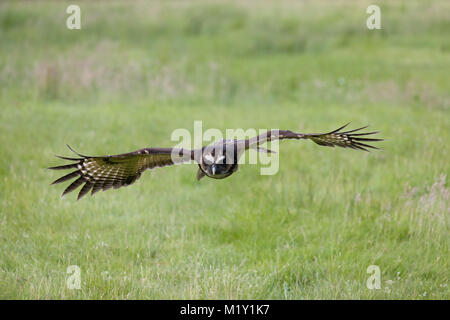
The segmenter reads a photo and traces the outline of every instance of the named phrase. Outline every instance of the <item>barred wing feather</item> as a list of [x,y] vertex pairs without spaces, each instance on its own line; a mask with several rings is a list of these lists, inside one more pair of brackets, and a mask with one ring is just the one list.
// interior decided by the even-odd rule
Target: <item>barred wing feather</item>
[[[117,188],[130,185],[136,181],[141,175],[143,171],[157,167],[162,167],[172,165],[176,162],[185,162],[191,160],[191,152],[183,149],[177,150],[170,148],[146,148],[138,150],[134,152],[116,155],[104,156],[87,156],[76,153],[69,145],[68,147],[79,156],[78,158],[58,157],[65,160],[75,161],[76,163],[48,168],[55,170],[76,169],[76,170],[54,181],[52,185],[76,178],[63,192],[62,196],[74,190],[83,185],[78,195],[78,200],[90,191],[92,195],[101,190],[106,190],[112,187]],[[174,162],[172,154],[180,156]]]

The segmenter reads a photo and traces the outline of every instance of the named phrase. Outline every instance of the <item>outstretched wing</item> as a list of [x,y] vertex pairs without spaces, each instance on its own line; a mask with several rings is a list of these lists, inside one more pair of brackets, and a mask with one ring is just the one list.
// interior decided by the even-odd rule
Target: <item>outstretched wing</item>
[[333,131],[326,133],[310,133],[312,134],[297,133],[287,130],[272,130],[260,135],[247,140],[245,144],[245,149],[254,148],[268,141],[290,139],[309,139],[322,146],[350,148],[368,151],[368,148],[377,149],[377,147],[367,144],[367,143],[379,141],[383,141],[383,139],[367,137],[377,133],[379,131],[371,132],[360,132],[368,126],[348,131],[341,131],[349,125],[347,124]]
[[69,146],[67,147],[79,156],[78,158],[58,157],[65,160],[75,161],[75,163],[48,168],[55,170],[76,169],[76,170],[54,181],[52,184],[60,183],[75,178],[77,178],[63,191],[62,196],[74,190],[83,185],[78,195],[78,200],[91,190],[91,196],[101,189],[106,190],[112,187],[116,189],[133,183],[139,178],[143,171],[157,167],[162,167],[190,161],[193,157],[191,150],[166,148],[145,148],[133,152],[116,155],[100,156],[86,156],[78,153]]

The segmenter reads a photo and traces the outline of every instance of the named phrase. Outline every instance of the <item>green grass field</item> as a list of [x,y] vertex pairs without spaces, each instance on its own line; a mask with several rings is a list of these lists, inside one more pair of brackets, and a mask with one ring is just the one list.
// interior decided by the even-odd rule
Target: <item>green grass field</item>
[[[366,29],[366,8],[372,1],[232,2],[78,2],[82,11],[82,30],[67,30],[66,23],[68,2],[1,2],[0,7],[0,298],[17,299],[449,299],[449,232],[450,42],[449,1],[380,1],[382,30]],[[117,154],[142,148],[173,146],[170,136],[175,128],[193,129],[194,120],[203,120],[203,128],[276,128],[310,132],[325,132],[351,121],[354,129],[369,123],[386,141],[377,144],[384,150],[370,153],[318,146],[309,141],[280,143],[280,171],[274,176],[261,176],[259,165],[243,165],[237,173],[225,180],[204,179],[197,183],[195,164],[148,171],[132,186],[88,196],[77,202],[75,193],[60,199],[64,185],[49,186],[61,174],[44,168],[64,163],[52,155],[70,155],[66,142],[84,154]],[[381,271],[381,290],[369,290],[366,286],[369,265],[378,265]],[[81,268],[81,290],[70,290],[66,284],[70,264]]]

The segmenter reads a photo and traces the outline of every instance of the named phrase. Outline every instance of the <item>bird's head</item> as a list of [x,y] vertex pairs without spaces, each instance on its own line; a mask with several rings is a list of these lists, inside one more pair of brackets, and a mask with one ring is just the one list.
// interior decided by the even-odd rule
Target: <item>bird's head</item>
[[235,172],[237,168],[237,164],[231,159],[227,158],[226,153],[220,152],[216,152],[216,148],[211,151],[205,151],[202,156],[202,160],[199,166],[202,172],[209,177],[216,179],[221,179],[225,178],[229,176],[234,172]]

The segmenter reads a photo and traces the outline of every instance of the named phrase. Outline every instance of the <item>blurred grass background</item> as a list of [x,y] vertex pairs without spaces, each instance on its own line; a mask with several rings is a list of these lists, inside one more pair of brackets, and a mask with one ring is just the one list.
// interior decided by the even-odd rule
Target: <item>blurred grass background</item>
[[[0,5],[0,204],[0,297],[32,299],[118,299],[227,298],[268,299],[394,299],[448,299],[449,241],[449,108],[450,26],[448,1],[379,1],[383,29],[370,31],[366,27],[368,1],[236,1],[96,2],[80,1],[82,30],[68,30],[65,25],[67,1],[3,1]],[[370,153],[320,147],[309,142],[285,142],[280,145],[280,171],[274,176],[259,176],[259,166],[242,166],[238,173],[222,181],[195,179],[196,166],[178,166],[146,172],[134,186],[98,194],[77,202],[72,194],[60,199],[63,186],[48,186],[59,175],[43,168],[61,163],[52,154],[69,154],[65,142],[86,154],[117,154],[148,146],[171,146],[170,133],[177,128],[193,129],[193,120],[203,120],[203,128],[276,128],[313,132],[328,131],[352,120],[354,127],[367,124],[383,133],[383,151]],[[70,264],[81,267],[82,290],[68,290],[66,269]],[[382,287],[379,291],[366,289],[368,265],[380,266]]]

